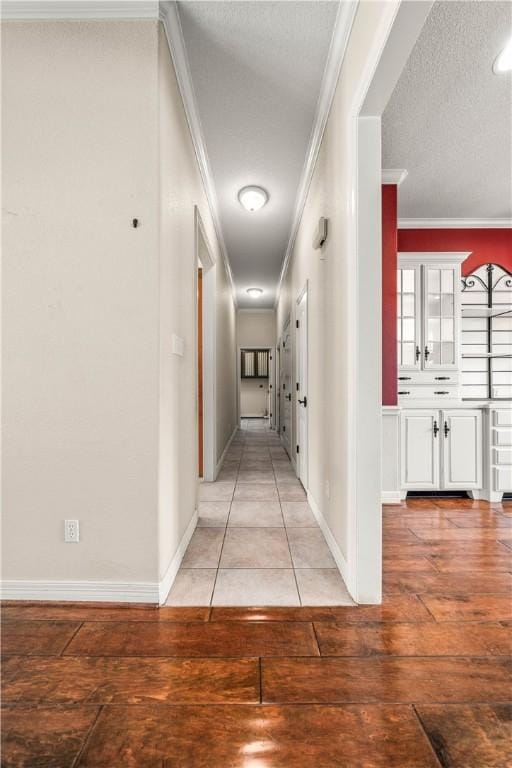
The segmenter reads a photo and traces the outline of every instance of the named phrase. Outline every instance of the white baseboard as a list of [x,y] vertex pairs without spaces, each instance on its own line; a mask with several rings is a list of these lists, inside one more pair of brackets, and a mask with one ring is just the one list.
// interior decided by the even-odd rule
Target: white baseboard
[[176,551],[168,567],[164,576],[161,580],[158,586],[158,601],[160,605],[164,604],[173,584],[191,538],[196,528],[198,520],[198,513],[196,509]]
[[158,605],[164,602],[171,588],[190,540],[197,524],[198,514],[196,510],[175,553],[161,582],[120,582],[100,581],[4,580],[0,584],[0,600],[95,602],[108,602],[144,603]]
[[325,538],[327,543],[345,584],[353,600],[355,600],[355,590],[352,581],[352,577],[348,563],[343,554],[330,529],[314,498],[308,490],[307,495],[309,505]]
[[235,427],[229,439],[228,440],[223,452],[216,466],[215,471],[215,475],[214,479],[215,481],[221,469],[227,453],[236,434],[238,430],[238,426]]
[[381,500],[382,504],[392,505],[393,504],[400,504],[402,499],[401,498],[401,491],[381,491]]
[[158,604],[159,596],[158,582],[115,582],[87,581],[3,580],[0,586],[0,595],[2,600],[53,601],[121,602]]

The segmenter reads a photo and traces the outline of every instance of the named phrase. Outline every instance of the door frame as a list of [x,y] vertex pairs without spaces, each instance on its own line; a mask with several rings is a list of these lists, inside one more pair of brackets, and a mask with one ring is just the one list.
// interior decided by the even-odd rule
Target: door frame
[[[198,208],[196,205],[194,210],[195,230],[195,252],[196,256],[194,265],[196,286],[197,291],[197,269],[202,267],[202,291],[203,297],[202,306],[203,328],[202,338],[203,346],[203,481],[215,481],[216,463],[216,315],[215,306],[216,276],[215,261]],[[196,352],[196,382],[198,378],[197,363],[198,327],[197,306],[196,309],[196,340],[195,344]],[[196,420],[196,442],[198,438],[198,424]],[[206,248],[200,249],[200,243],[201,239]],[[197,445],[196,458],[199,449]],[[196,391],[196,404],[198,399]]]
[[[236,365],[237,377],[237,399],[238,425],[240,429],[242,425],[241,402],[241,350],[268,350],[273,359],[272,362],[275,362],[275,347],[263,345],[242,345],[237,347],[237,361]],[[272,413],[272,417],[269,416],[269,427],[271,427],[273,419],[275,406],[275,401],[271,397]],[[271,368],[269,359],[269,376],[268,378],[269,384],[273,383],[270,376]],[[275,382],[272,388],[273,393],[275,390]]]
[[347,315],[351,320],[353,341],[347,353],[347,382],[350,401],[353,405],[348,414],[349,444],[351,448],[349,460],[349,505],[346,582],[352,597],[359,603],[382,603],[382,509],[381,505],[382,423],[382,288],[381,279],[382,245],[381,202],[382,178],[381,155],[381,117],[433,4],[431,0],[412,3],[390,0],[384,6],[377,30],[370,45],[349,112],[350,133],[349,138],[350,151],[349,184],[350,216],[348,261],[353,289],[349,294]]
[[[297,326],[297,310],[305,295],[308,303],[309,298],[308,289],[308,279],[297,297],[295,304],[295,317],[296,321],[295,336],[295,343],[292,348],[295,354],[294,366],[292,360],[292,369],[295,373],[295,386],[293,390],[294,395],[293,400],[295,407],[294,422],[296,446],[299,446],[299,457],[296,456],[296,465],[295,469],[297,477],[300,479],[300,472],[303,459],[301,455],[302,447],[300,441],[300,425],[301,411],[299,407],[298,399],[297,382],[300,382],[300,360],[301,356],[299,353],[301,328]],[[308,491],[309,477],[309,418],[308,407],[305,408],[306,430],[306,468],[305,472],[306,484],[303,483],[305,490]],[[309,377],[309,355],[308,351],[309,333],[309,304],[306,303],[306,327],[305,331],[306,341],[306,386],[307,388]]]

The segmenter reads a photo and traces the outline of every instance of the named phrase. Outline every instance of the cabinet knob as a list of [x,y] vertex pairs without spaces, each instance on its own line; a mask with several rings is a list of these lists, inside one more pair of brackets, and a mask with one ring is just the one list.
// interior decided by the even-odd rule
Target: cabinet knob
[[400,376],[399,375],[398,380],[401,381],[411,380],[411,377],[405,376]]
[[421,355],[421,351],[419,347],[420,346],[416,346],[415,354],[416,358],[416,361],[418,361]]
[[444,424],[444,432],[445,438],[448,437],[448,433],[450,432],[450,428],[448,425],[447,421],[445,419]]
[[430,354],[430,350],[429,350],[427,345],[425,345],[424,356],[427,361]]
[[435,391],[434,394],[439,395],[444,395],[449,394],[449,391]]
[[409,395],[410,393],[410,391],[398,391],[398,394],[401,395]]
[[434,420],[433,427],[433,431],[434,437],[437,437],[438,431],[439,433],[439,428],[436,420]]

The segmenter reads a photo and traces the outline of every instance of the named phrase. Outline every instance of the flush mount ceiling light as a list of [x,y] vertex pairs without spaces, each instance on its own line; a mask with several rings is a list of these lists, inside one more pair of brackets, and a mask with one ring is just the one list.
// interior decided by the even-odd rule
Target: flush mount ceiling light
[[253,287],[248,289],[246,291],[251,298],[255,299],[259,297],[263,292],[262,288]]
[[253,212],[260,209],[267,203],[269,196],[265,189],[257,186],[246,186],[239,191],[238,198],[242,206],[248,211]]
[[502,74],[512,70],[512,36],[504,48],[497,57],[493,65],[493,70],[495,74]]

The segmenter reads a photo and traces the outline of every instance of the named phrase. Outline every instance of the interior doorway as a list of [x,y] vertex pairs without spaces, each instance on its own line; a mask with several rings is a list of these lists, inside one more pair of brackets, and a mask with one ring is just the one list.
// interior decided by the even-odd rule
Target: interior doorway
[[272,379],[274,367],[273,363],[274,353],[273,348],[255,347],[247,346],[239,349],[239,375],[238,379],[239,401],[240,425],[244,419],[261,419],[266,425],[271,426],[273,417],[273,383]]

